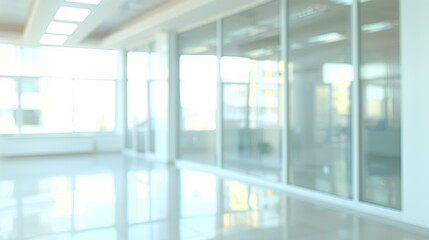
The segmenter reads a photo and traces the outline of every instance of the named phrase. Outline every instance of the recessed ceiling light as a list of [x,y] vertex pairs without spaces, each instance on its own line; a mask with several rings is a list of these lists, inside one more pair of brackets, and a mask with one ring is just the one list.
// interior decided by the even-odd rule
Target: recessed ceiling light
[[90,9],[81,8],[67,7],[61,6],[63,7],[60,7],[54,17],[56,20],[71,21],[76,22],[80,22],[84,21],[91,11]]
[[333,33],[328,33],[312,37],[311,36],[308,40],[309,43],[329,43],[345,40],[346,38],[345,36],[337,32],[331,32]]
[[65,35],[57,35],[49,34],[45,34],[41,37],[40,42],[41,44],[54,45],[63,45],[66,41],[68,37]]
[[102,0],[65,0],[68,2],[82,3],[94,5],[98,5]]
[[52,22],[51,22],[47,28],[46,32],[48,33],[59,34],[71,35],[76,29],[78,25],[73,23]]
[[367,24],[362,26],[362,30],[366,32],[373,33],[382,31],[387,30],[389,30],[395,27],[395,26],[392,22],[388,21],[381,21],[383,22],[379,22]]

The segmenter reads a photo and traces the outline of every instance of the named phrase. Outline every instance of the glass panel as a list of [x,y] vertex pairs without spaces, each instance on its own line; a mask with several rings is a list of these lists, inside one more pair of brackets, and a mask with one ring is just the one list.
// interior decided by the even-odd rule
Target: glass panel
[[84,78],[105,79],[109,79],[113,80],[117,78],[118,68],[118,51],[110,50],[75,48],[53,47],[20,47],[4,44],[0,44],[0,65],[2,66],[0,70],[0,75],[19,76],[46,76],[69,77]]
[[21,69],[21,74],[25,76],[57,76],[82,78],[105,79],[117,79],[117,66],[118,58],[117,51],[107,50],[74,48],[52,47],[42,47],[38,48],[34,47],[21,47],[22,54]]
[[281,149],[280,145],[281,139],[280,117],[281,109],[280,91],[281,87],[279,67],[280,63],[279,6],[278,0],[270,3],[225,19],[223,26],[224,40],[223,38],[224,54],[221,60],[221,68],[223,84],[223,107],[224,115],[223,122],[224,126],[223,133],[224,164],[226,168],[242,171],[255,175],[261,175],[271,179],[279,180],[281,171],[281,163],[280,159]]
[[351,24],[351,5],[343,1],[319,0],[290,0],[289,9],[289,48],[290,66],[289,93],[290,99],[289,111],[290,115],[289,138],[289,183],[303,187],[348,198],[352,197],[351,124],[351,83],[353,79],[353,70],[351,64],[351,42],[350,38]]
[[74,80],[74,131],[80,132],[103,131],[110,131],[114,129],[115,119],[115,82],[106,80]]
[[145,146],[147,141],[146,139],[148,134],[147,131],[147,99],[148,101],[147,92],[147,84],[149,73],[149,54],[146,52],[130,52],[128,55],[128,68],[127,72],[128,76],[128,114],[128,119],[127,148],[133,148],[135,145],[137,152],[143,152],[147,151]]
[[70,132],[72,131],[73,109],[72,80],[55,78],[56,79],[26,79],[22,81],[22,92],[21,99],[23,122],[22,133],[47,133]]
[[117,78],[118,56],[117,51],[110,50],[90,49],[77,48],[73,48],[71,51],[71,57],[73,60],[73,77],[79,78],[102,79],[110,79],[114,80]]
[[18,47],[11,45],[4,44],[0,44],[0,66],[1,66],[0,70],[0,74],[3,75],[18,76],[20,73],[20,68],[21,66],[19,60],[19,54]]
[[36,133],[40,132],[43,124],[41,118],[43,107],[43,98],[41,86],[41,81],[38,79],[26,79],[21,81],[22,90],[21,94],[22,120],[22,133]]
[[217,69],[216,44],[216,24],[213,23],[208,25],[189,31],[179,35],[180,67],[180,97],[181,111],[179,143],[179,157],[185,159],[205,163],[214,164],[216,153],[216,137],[215,133],[216,125],[217,99]]
[[153,43],[148,46],[150,53],[149,72],[148,91],[148,142],[147,146],[149,152],[154,154],[158,157],[163,158],[167,157],[168,147],[168,129],[169,124],[168,103],[169,99],[168,78],[168,72],[169,68],[168,59],[168,36],[165,34],[160,34]]
[[73,74],[73,68],[76,63],[82,59],[74,59],[70,56],[71,54],[69,48],[55,47],[21,47],[22,58],[21,62],[22,68],[20,73],[24,76],[52,76],[71,77]]
[[[374,0],[361,3],[361,55],[362,115],[362,151],[361,174],[361,200],[371,203],[401,210],[401,120],[400,71],[399,0]],[[378,14],[381,10],[384,14]]]
[[16,115],[18,106],[18,102],[17,83],[14,79],[6,78],[0,78],[0,134],[11,134],[18,133],[18,129],[16,119]]
[[164,34],[160,34],[155,40],[155,41],[147,46],[150,51],[150,72],[149,79],[157,81],[167,81],[169,75],[168,56],[168,37]]
[[115,119],[115,82],[102,80],[77,80],[54,78],[56,79],[22,79],[21,105],[22,109],[22,133],[52,133],[77,131],[81,132],[102,130],[109,131],[113,130]]
[[159,106],[166,106],[165,98],[166,94],[166,89],[162,87],[165,86],[164,82],[156,81],[148,81],[149,97],[149,107],[148,112],[149,116],[148,123],[149,125],[147,137],[148,137],[148,151],[155,154],[156,144],[156,140],[158,140],[156,137],[157,129],[161,126],[158,126],[159,122],[166,119],[162,119],[163,114],[162,110],[164,109]]

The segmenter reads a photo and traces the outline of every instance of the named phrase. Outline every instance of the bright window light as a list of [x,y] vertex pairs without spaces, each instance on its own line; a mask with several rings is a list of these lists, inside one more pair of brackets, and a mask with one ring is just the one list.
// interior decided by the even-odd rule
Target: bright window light
[[45,34],[41,37],[40,42],[41,44],[54,45],[63,45],[66,41],[68,37],[65,35],[59,35],[49,34]]
[[97,5],[103,0],[65,0],[68,2],[82,3],[86,4]]
[[63,7],[60,7],[56,14],[54,18],[57,20],[69,21],[76,22],[80,22],[84,21],[91,11],[90,9],[81,8],[67,7],[61,6]]
[[51,22],[48,27],[46,31],[47,33],[58,34],[71,35],[76,29],[78,25],[73,23],[52,22]]

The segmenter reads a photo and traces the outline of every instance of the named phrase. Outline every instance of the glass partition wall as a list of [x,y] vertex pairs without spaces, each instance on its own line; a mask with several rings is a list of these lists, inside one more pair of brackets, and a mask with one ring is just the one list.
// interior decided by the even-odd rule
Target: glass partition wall
[[[361,64],[360,68],[361,80],[361,101],[362,109],[361,116],[362,126],[361,131],[362,137],[361,141],[362,153],[360,165],[361,169],[360,181],[361,191],[360,200],[367,202],[397,209],[401,209],[401,98],[400,93],[401,89],[399,35],[399,0],[375,0],[361,3],[361,20],[360,24],[361,38]],[[381,11],[385,14],[375,14]]]
[[[351,85],[353,78],[353,68],[351,64],[351,6],[347,4],[339,4],[334,1],[306,0],[289,0],[288,37],[289,68],[289,97],[290,103],[288,112],[290,121],[289,126],[289,183],[295,185],[343,197],[350,198],[352,193],[351,170],[352,163],[351,140]],[[309,14],[299,14],[313,8],[315,13]]]
[[216,138],[217,96],[217,72],[216,23],[212,23],[178,35],[179,51],[179,58],[180,106],[179,129],[179,144],[178,146],[179,158],[207,164],[215,164],[216,154]]
[[280,77],[279,73],[280,49],[280,31],[279,9],[280,5],[278,0],[224,19],[222,24],[223,46],[223,52],[221,60],[221,70],[223,98],[223,155],[224,167],[254,175],[261,175],[270,179],[279,180],[281,173],[280,153],[281,131],[279,123],[279,116],[281,111],[280,96]]
[[[178,144],[179,150],[178,159],[216,165],[228,170],[255,176],[259,179],[280,181],[288,185],[345,199],[389,208],[395,210],[401,210],[401,160],[400,145],[401,119],[399,35],[399,0],[282,0],[274,1],[219,19],[215,22],[180,33],[178,37],[180,80],[180,119]],[[223,154],[216,157],[216,152]]]
[[155,153],[155,146],[156,132],[155,128],[156,120],[156,104],[160,104],[159,96],[163,95],[157,86],[159,81],[155,80],[156,70],[154,66],[153,66],[157,60],[157,55],[153,50],[153,44],[147,44],[144,48],[134,51],[128,53],[127,58],[127,76],[128,80],[127,93],[127,106],[128,110],[127,121],[127,128],[126,147],[129,149],[133,149],[139,153]]
[[146,135],[148,134],[146,125],[148,119],[147,114],[147,103],[148,101],[147,84],[149,77],[149,55],[148,51],[143,50],[141,51],[129,52],[127,56],[127,128],[126,147],[129,149],[134,149],[138,152],[144,152],[148,150],[146,146],[148,141]]

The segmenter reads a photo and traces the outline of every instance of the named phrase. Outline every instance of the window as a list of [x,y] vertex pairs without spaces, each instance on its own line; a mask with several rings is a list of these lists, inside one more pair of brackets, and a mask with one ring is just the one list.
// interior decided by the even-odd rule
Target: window
[[[112,131],[115,126],[115,80],[117,72],[117,52],[108,50],[59,48],[55,47],[18,47],[10,45],[0,45],[1,52],[0,61],[9,71],[0,71],[0,134],[66,133],[77,132]],[[93,68],[96,62],[98,67]],[[11,77],[2,77],[3,74]]]
[[[399,18],[399,0],[379,0],[375,1],[369,1],[361,4],[361,72],[361,97],[362,113],[361,117],[362,125],[362,150],[361,173],[360,178],[361,194],[360,199],[366,202],[397,209],[401,208],[401,108],[401,91]],[[383,15],[372,14],[377,11],[384,11]]]
[[14,134],[18,132],[17,120],[18,98],[18,94],[17,83],[15,79],[7,78],[0,78],[0,134]]
[[146,139],[147,137],[147,102],[148,101],[147,84],[149,77],[149,53],[145,51],[140,51],[138,52],[129,52],[127,56],[127,79],[128,77],[127,86],[127,130],[126,144],[127,148],[131,149],[135,146],[137,151],[141,152],[145,152],[147,143]]
[[300,0],[289,0],[289,44],[288,48],[290,64],[289,93],[289,169],[289,183],[298,186],[347,198],[352,198],[352,175],[351,128],[351,85],[353,78],[353,69],[351,65],[351,6],[347,4],[335,3],[331,1],[322,1],[323,5],[317,6],[321,2],[317,0],[304,1]]
[[74,125],[74,131],[79,132],[104,131],[110,131],[114,129],[115,117],[115,85],[114,81],[100,80],[85,80],[79,79],[74,81],[74,119],[73,117]]
[[212,23],[184,33],[179,35],[180,93],[180,109],[181,113],[179,139],[179,154],[180,158],[210,164],[214,164],[216,156],[216,132],[217,100],[217,75],[216,38],[216,23]]
[[281,173],[281,130],[280,116],[282,112],[281,96],[280,55],[280,20],[279,1],[274,1],[269,3],[227,18],[223,22],[223,55],[221,59],[221,67],[223,94],[223,150],[224,164],[226,168],[242,171],[254,175],[263,176],[269,179],[279,180]]

